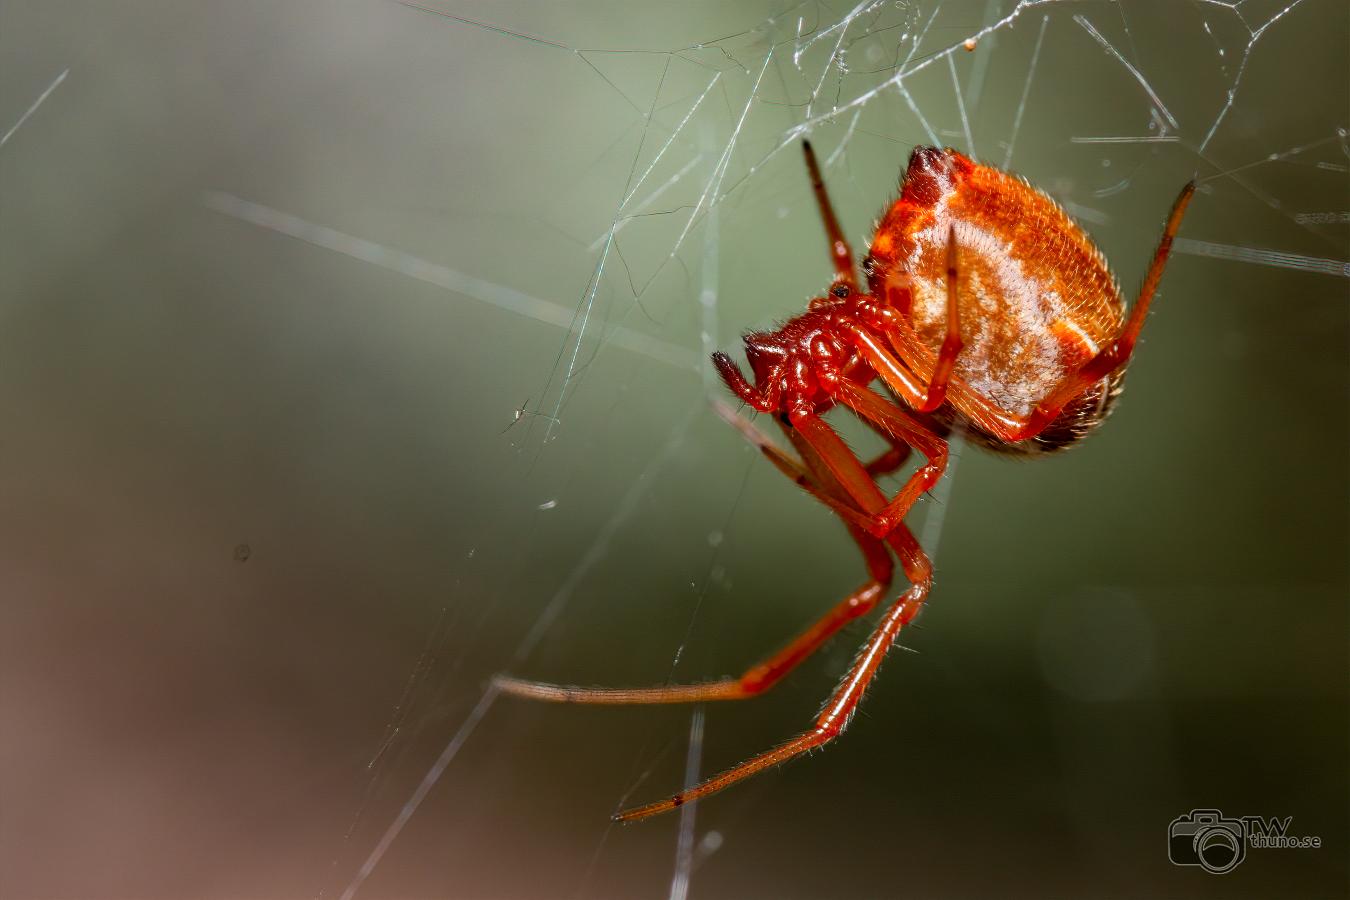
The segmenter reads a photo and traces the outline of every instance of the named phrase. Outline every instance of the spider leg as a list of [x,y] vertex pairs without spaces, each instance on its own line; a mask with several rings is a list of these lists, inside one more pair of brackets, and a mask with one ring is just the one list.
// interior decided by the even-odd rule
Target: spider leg
[[802,140],[803,150],[814,193],[830,244],[830,253],[836,272],[835,283],[845,285],[851,289],[856,289],[857,285],[851,248],[844,236],[832,207],[814,152],[809,141]]
[[[804,417],[800,423],[794,417],[793,424],[811,431],[803,435],[814,446],[841,484],[862,508],[871,510],[866,526],[868,533],[883,540],[902,523],[909,510],[921,495],[935,485],[945,470],[948,459],[947,441],[900,406],[887,401],[870,389],[844,379],[836,386],[836,399],[877,429],[918,449],[927,459],[926,464],[917,469],[888,503],[882,496],[871,475],[833,430],[816,416]],[[870,505],[868,498],[873,492],[880,500]]]
[[846,406],[860,421],[871,429],[892,446],[864,465],[867,473],[874,478],[896,472],[905,462],[913,451],[911,446],[871,420],[859,414],[851,408]]
[[869,462],[865,464],[865,469],[870,476],[875,477],[892,474],[900,468],[908,458],[911,449],[907,446],[894,446],[890,449],[885,451]]
[[1193,181],[1184,187],[1174,203],[1138,297],[1119,335],[1093,358],[1085,363],[1035,407],[1024,423],[997,435],[1002,441],[1015,442],[1033,438],[1055,419],[1068,404],[1090,387],[1129,361],[1171,251],[1171,247],[1187,207],[1195,191],[1195,185]]
[[[827,492],[819,487],[819,478],[813,478],[799,461],[792,458],[770,440],[748,420],[720,400],[713,400],[713,407],[718,416],[735,428],[781,472],[794,483],[831,509],[849,524],[855,525],[866,531],[874,527],[872,520],[853,506],[839,499],[843,489]],[[887,474],[898,469],[909,455],[910,447],[867,420],[862,420],[893,445],[866,465],[867,472],[873,476]]]
[[778,407],[778,387],[776,383],[767,386],[762,390],[748,381],[736,363],[725,353],[719,351],[712,354],[711,359],[721,378],[731,392],[737,396],[745,403],[760,412],[770,412]]
[[775,766],[832,741],[844,732],[888,650],[902,629],[918,615],[933,583],[933,568],[909,529],[902,524],[887,539],[910,581],[910,588],[897,598],[873,630],[838,687],[816,719],[813,727],[787,742],[714,776],[695,787],[664,800],[620,812],[613,818],[622,823],[665,812],[716,792],[771,766]]
[[893,578],[893,564],[882,543],[850,524],[848,529],[862,552],[871,578],[773,655],[748,669],[739,677],[699,684],[669,685],[627,689],[586,688],[522,680],[505,675],[494,676],[493,683],[501,692],[531,699],[565,703],[619,705],[667,704],[746,699],[765,692],[814,652],[849,622],[871,611],[883,597]]
[[882,542],[866,533],[867,517],[849,505],[848,496],[826,468],[808,457],[808,468],[768,441],[757,429],[730,410],[717,410],[743,433],[789,478],[840,515],[863,556],[871,578],[771,657],[749,668],[740,677],[700,684],[659,686],[630,689],[583,688],[522,680],[499,674],[493,684],[504,693],[544,701],[591,704],[658,704],[747,699],[768,690],[851,621],[873,610],[892,582],[894,565]]
[[[954,225],[949,228],[946,268],[947,312],[947,330],[927,387],[922,387],[917,379],[896,357],[890,350],[865,329],[855,326],[848,329],[858,350],[886,384],[912,408],[921,413],[932,413],[945,402],[947,389],[958,355],[963,347],[960,331],[958,296],[958,248]],[[901,316],[894,316],[888,324],[893,330],[909,329],[909,322]]]

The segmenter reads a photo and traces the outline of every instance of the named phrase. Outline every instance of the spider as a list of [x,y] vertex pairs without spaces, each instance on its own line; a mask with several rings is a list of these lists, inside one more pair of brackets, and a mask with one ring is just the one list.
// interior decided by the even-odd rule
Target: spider
[[[766,692],[848,623],[872,611],[889,591],[896,558],[911,585],[882,614],[851,666],[808,731],[667,799],[617,813],[615,821],[639,820],[681,806],[834,740],[844,731],[892,643],[921,610],[933,583],[932,565],[903,520],[914,502],[940,480],[948,460],[947,435],[956,427],[985,448],[1006,454],[1041,455],[1074,445],[1104,420],[1113,405],[1195,183],[1185,185],[1173,206],[1136,302],[1127,314],[1121,291],[1092,241],[1051,198],[1014,175],[977,163],[953,149],[915,148],[909,160],[898,198],[882,217],[863,265],[865,287],[856,278],[852,252],[839,226],[809,142],[802,142],[806,165],[829,242],[835,277],[829,290],[775,331],[747,334],[743,340],[753,384],[724,352],[711,359],[728,390],[755,411],[772,415],[797,453],[794,458],[728,407],[718,410],[790,480],[839,516],[864,557],[869,579],[779,651],[736,677],[707,683],[624,689],[571,687],[497,676],[494,683],[504,693],[540,700],[595,704],[642,704],[740,700]],[[888,450],[870,462],[860,460],[821,416],[836,406],[848,410],[890,444]],[[912,447],[925,459],[889,500],[875,479],[900,468]],[[885,395],[870,387],[879,379]]]

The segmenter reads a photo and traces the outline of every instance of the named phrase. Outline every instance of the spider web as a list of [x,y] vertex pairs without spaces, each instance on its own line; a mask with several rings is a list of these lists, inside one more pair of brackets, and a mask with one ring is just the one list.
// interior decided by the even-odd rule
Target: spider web
[[[306,847],[257,838],[158,894],[264,895],[342,897],[878,896],[895,892],[898,859],[921,895],[1001,894],[1009,884],[926,880],[968,865],[951,844],[1026,849],[1009,830],[983,831],[988,794],[924,806],[924,785],[866,823],[850,811],[923,778],[893,771],[899,759],[948,757],[975,786],[1000,768],[969,755],[966,742],[1022,739],[1000,699],[976,692],[965,669],[1009,647],[1034,646],[1051,692],[1081,699],[1144,697],[1162,626],[1126,590],[1091,593],[1085,605],[1121,627],[1101,643],[1129,663],[1108,679],[1071,650],[1079,631],[1029,632],[1027,603],[982,604],[1002,576],[970,577],[1052,557],[1053,540],[980,530],[993,511],[1023,503],[976,454],[959,455],[910,523],[941,575],[925,624],[905,640],[923,656],[893,655],[847,740],[825,759],[757,777],[716,799],[633,829],[605,824],[614,808],[665,795],[801,729],[864,633],[850,629],[754,708],[592,710],[509,703],[485,687],[492,672],[605,686],[698,680],[741,671],[844,593],[862,571],[843,531],[781,479],[709,409],[723,395],[707,356],[792,315],[829,281],[829,260],[797,146],[810,137],[849,240],[861,252],[915,144],[949,146],[1017,172],[1055,197],[1098,240],[1129,296],[1141,278],[1165,209],[1187,178],[1199,182],[1130,391],[1158,402],[1143,430],[1191,441],[1221,425],[1219,413],[1161,401],[1196,372],[1169,360],[1322,360],[1296,372],[1311,385],[1338,385],[1350,247],[1344,5],[1333,0],[931,0],[583,5],[389,0],[273,8],[265,21],[280,46],[216,39],[181,11],[186,46],[211,48],[213,81],[189,79],[183,128],[217,129],[238,107],[208,101],[255,77],[281,98],[247,93],[251,131],[228,135],[254,164],[174,170],[188,205],[220,230],[180,251],[237,297],[272,296],[263,334],[304,334],[275,352],[322,355],[333,388],[278,389],[289,417],[342,407],[340,390],[369,390],[321,442],[390,429],[365,456],[314,449],[296,480],[326,484],[324,499],[392,495],[390,522],[346,527],[357,501],[309,506],[304,531],[373,534],[371,549],[337,541],[357,562],[314,551],[328,582],[297,565],[259,604],[297,611],[306,645],[378,648],[347,660],[287,645],[262,662],[221,661],[256,675],[311,656],[304,696],[339,697],[325,741],[278,729],[307,748],[305,772],[278,795],[320,795]],[[0,166],[27,179],[70,106],[89,110],[89,63],[35,54],[0,90]],[[257,512],[232,564],[256,572],[291,544]],[[1077,822],[1076,847],[1106,868],[1117,852],[1098,820]],[[1254,380],[1210,387],[1234,418],[1269,385]],[[1345,680],[1307,660],[1290,688],[1300,700]],[[27,247],[30,207],[11,200],[5,246]],[[351,290],[371,313],[306,306],[304,297]],[[1204,629],[1175,655],[1230,663]],[[219,575],[193,569],[163,603],[168,610]],[[1333,425],[1307,415],[1307,444],[1344,445]],[[1106,571],[1123,555],[1113,535],[1081,568]],[[1120,473],[1158,437],[1149,433],[1108,457]],[[937,712],[948,701],[991,728],[973,732]],[[23,286],[27,253],[10,251],[0,276]],[[1054,883],[1045,893],[1083,894],[1095,871]],[[281,806],[249,795],[246,831]],[[157,895],[112,881],[70,892]],[[156,79],[125,80],[173,109]],[[1231,542],[1246,526],[1234,515],[1214,531]],[[1179,791],[1168,817],[1205,800]],[[410,459],[372,484],[355,475]],[[1197,696],[1231,696],[1193,674]],[[1207,583],[1184,597],[1231,600]],[[1252,588],[1254,609],[1285,582]],[[1301,607],[1323,636],[1344,633]],[[1274,487],[1249,499],[1282,510]],[[286,446],[291,432],[277,425],[266,443]],[[405,402],[406,420],[372,411]],[[1119,546],[1147,545],[1124,525]],[[135,269],[165,267],[158,249]],[[278,74],[245,71],[282,58]],[[106,799],[122,815],[126,787]],[[1159,494],[1185,497],[1183,480]]]
[[[601,100],[616,111],[604,148],[572,189],[564,184],[542,218],[569,236],[591,267],[569,303],[561,294],[510,306],[493,298],[503,287],[448,278],[437,283],[564,328],[551,368],[512,418],[511,443],[531,471],[567,433],[604,357],[627,357],[614,369],[632,378],[639,367],[667,367],[673,380],[695,373],[702,393],[679,389],[685,411],[552,595],[528,624],[506,667],[522,669],[607,554],[654,480],[682,453],[684,436],[716,388],[706,359],[716,349],[733,350],[737,331],[770,327],[796,309],[790,299],[820,282],[826,259],[808,196],[793,179],[802,138],[814,140],[855,248],[866,247],[871,215],[894,189],[894,170],[916,142],[956,147],[983,160],[1023,172],[1047,189],[1106,243],[1127,248],[1124,278],[1137,281],[1157,220],[1176,185],[1195,174],[1204,204],[1244,210],[1283,229],[1286,250],[1255,245],[1244,231],[1209,219],[1176,242],[1178,254],[1346,277],[1344,210],[1317,205],[1344,185],[1349,144],[1343,122],[1314,115],[1253,127],[1269,111],[1270,86],[1255,83],[1264,43],[1302,17],[1317,17],[1317,0],[1271,4],[1209,0],[1170,5],[991,0],[982,3],[864,2],[847,9],[822,3],[786,5],[752,26],[723,35],[714,27],[687,45],[597,45],[555,35],[580,31],[480,9],[485,19],[456,6],[404,4],[432,17],[426,22],[489,42],[524,43],[524,50],[588,72]],[[497,700],[485,689],[340,896],[354,897]],[[724,840],[715,828],[696,838],[693,806],[679,824],[670,897],[688,897],[693,869]],[[936,558],[956,465],[921,514],[922,542]],[[685,784],[697,781],[706,721],[697,709],[690,727]],[[705,596],[722,568],[715,553],[699,586],[689,629],[674,651],[673,678]],[[576,890],[589,896],[610,835],[604,832]],[[773,232],[753,245],[725,234],[732,230]],[[644,745],[638,765],[649,773],[654,751]],[[725,528],[737,517],[735,503],[721,508]]]

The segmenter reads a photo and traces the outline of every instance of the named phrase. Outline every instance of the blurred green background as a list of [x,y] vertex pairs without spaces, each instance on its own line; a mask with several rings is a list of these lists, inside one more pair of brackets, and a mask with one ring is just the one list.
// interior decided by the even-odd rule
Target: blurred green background
[[[848,234],[862,248],[912,146],[937,141],[1014,168],[1080,216],[1133,296],[1175,191],[1195,174],[1201,190],[1173,258],[1117,412],[1102,432],[1066,456],[1022,464],[964,449],[949,481],[911,517],[938,565],[930,609],[893,654],[849,733],[830,748],[696,806],[690,898],[1346,896],[1347,873],[1347,305],[1350,21],[1339,0],[1079,3],[524,3],[427,0],[444,15],[390,2],[0,3],[0,644],[0,894],[6,897],[638,898],[671,896],[679,817],[610,827],[610,811],[670,794],[683,782],[691,710],[566,708],[482,698],[493,671],[582,684],[631,685],[733,674],[777,646],[863,578],[846,533],[715,418],[708,352],[791,315],[828,283],[828,257],[795,142],[807,124]],[[708,709],[699,770],[722,769],[804,728],[867,630],[860,624],[760,701]],[[1236,815],[1292,816],[1291,834],[1321,836],[1321,850],[1257,850],[1225,877],[1167,862],[1167,823],[1198,806]]]

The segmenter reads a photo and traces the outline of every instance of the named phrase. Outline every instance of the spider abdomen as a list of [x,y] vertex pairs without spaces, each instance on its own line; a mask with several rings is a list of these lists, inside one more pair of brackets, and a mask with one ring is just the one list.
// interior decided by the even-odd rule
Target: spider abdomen
[[[1093,242],[1051,198],[1016,177],[976,163],[952,149],[917,148],[911,156],[900,195],[879,223],[865,267],[872,293],[900,308],[912,327],[910,334],[897,340],[897,352],[922,380],[930,377],[947,328],[947,243],[953,233],[959,250],[957,291],[963,349],[955,364],[943,418],[967,420],[979,432],[998,420],[1021,419],[1120,332],[1126,306],[1113,276]],[[1039,449],[1061,446],[1087,432],[1105,413],[1119,382],[1103,382],[1062,415],[1075,429],[1050,428]]]

